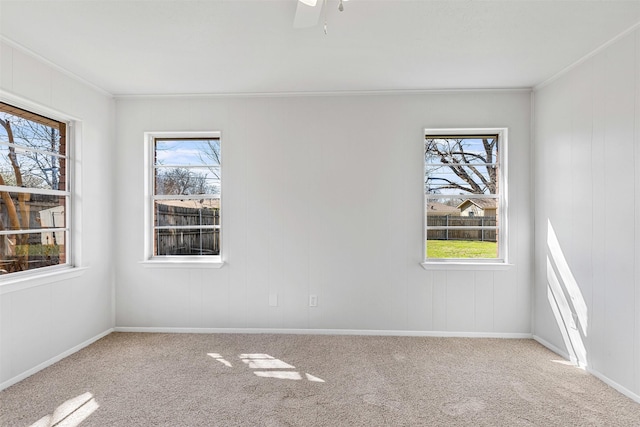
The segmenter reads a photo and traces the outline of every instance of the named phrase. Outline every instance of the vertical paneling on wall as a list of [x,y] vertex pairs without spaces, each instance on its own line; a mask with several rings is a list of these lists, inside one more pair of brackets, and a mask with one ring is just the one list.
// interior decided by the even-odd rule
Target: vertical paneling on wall
[[87,267],[82,276],[7,293],[0,294],[0,384],[7,383],[39,365],[112,328],[114,324],[112,253],[113,245],[110,231],[113,227],[111,211],[112,201],[112,160],[115,117],[115,102],[109,97],[92,89],[16,48],[0,42],[0,88],[3,92],[3,100],[9,102],[18,100],[80,119],[82,123],[82,138],[77,154],[81,156],[80,168],[75,172],[82,181],[81,211],[76,213],[81,219],[81,234],[82,266]]
[[[636,394],[640,391],[640,221],[640,30],[636,30],[599,53],[535,94],[535,199],[536,247],[535,334],[573,356],[583,346],[586,354],[584,361],[589,367]],[[549,273],[558,277],[564,296],[555,299],[566,299],[571,312],[569,316],[554,315],[549,295]],[[553,233],[559,244],[560,252],[551,250]],[[559,258],[564,258],[569,271],[561,272]],[[582,299],[586,305],[586,313],[580,308]],[[553,268],[548,268],[548,258]]]
[[[473,92],[463,93],[395,95],[140,99],[117,100],[117,187],[128,189],[116,195],[117,326],[125,327],[159,327],[337,329],[498,333],[530,333],[531,238],[530,171],[530,94],[526,92]],[[509,271],[426,271],[421,268],[423,151],[422,132],[425,127],[497,127],[509,127],[511,258],[514,265]],[[227,264],[221,269],[155,269],[142,266],[143,136],[144,131],[217,130],[222,131],[223,157],[223,251]],[[308,307],[309,294],[318,295],[318,307]],[[269,296],[276,294],[278,306],[269,306]]]
[[634,240],[635,246],[635,258],[634,262],[635,268],[635,341],[634,354],[636,359],[635,368],[635,392],[640,395],[640,362],[636,362],[640,355],[640,249],[638,248],[640,240],[640,31],[636,31],[635,34],[635,98],[635,119],[634,164],[636,165],[635,174],[635,195],[634,199],[635,203],[635,236]]

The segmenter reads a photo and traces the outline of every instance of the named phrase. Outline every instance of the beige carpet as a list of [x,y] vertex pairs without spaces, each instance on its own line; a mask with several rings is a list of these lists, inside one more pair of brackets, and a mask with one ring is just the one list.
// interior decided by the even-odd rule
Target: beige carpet
[[171,334],[113,333],[94,344],[0,393],[0,426],[7,426],[239,426],[640,426],[640,406],[580,369],[567,365],[560,357],[531,340],[297,335]]

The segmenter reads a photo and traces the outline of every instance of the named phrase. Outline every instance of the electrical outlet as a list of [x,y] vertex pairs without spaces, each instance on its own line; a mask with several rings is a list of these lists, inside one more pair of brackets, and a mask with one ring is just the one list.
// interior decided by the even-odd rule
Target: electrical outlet
[[309,306],[312,307],[316,307],[317,305],[317,295],[309,295]]

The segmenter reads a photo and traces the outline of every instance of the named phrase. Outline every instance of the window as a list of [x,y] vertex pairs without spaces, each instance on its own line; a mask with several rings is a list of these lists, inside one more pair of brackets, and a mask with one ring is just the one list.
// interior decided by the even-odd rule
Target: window
[[149,177],[150,193],[148,212],[150,212],[148,232],[147,259],[183,261],[220,261],[221,249],[220,233],[221,229],[221,154],[220,135],[217,131],[207,133],[183,133],[173,134],[159,133],[147,134],[150,159]]
[[71,194],[69,187],[68,123],[49,118],[5,103],[0,102],[0,274],[4,275],[69,264],[70,256],[70,215],[69,210]]
[[425,263],[442,262],[507,263],[506,240],[506,163],[506,128],[496,129],[477,129],[455,130],[425,129],[424,149],[425,237]]

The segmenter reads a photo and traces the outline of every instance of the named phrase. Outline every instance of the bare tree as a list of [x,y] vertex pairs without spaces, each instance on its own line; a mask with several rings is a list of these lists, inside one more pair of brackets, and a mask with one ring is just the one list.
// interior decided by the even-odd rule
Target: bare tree
[[[498,184],[497,177],[496,157],[497,153],[497,138],[482,137],[482,150],[473,149],[470,142],[471,138],[426,138],[425,143],[425,162],[434,166],[427,168],[425,179],[426,188],[428,192],[437,194],[440,190],[451,189],[473,194],[496,194]],[[441,169],[445,169],[448,173],[442,173]]]
[[23,166],[23,172],[27,175],[35,176],[41,179],[48,188],[57,189],[60,181],[60,171],[59,158],[53,154],[59,152],[59,136],[54,128],[33,121],[22,119],[22,123],[16,127],[16,139],[19,139],[25,146],[35,150],[48,151],[52,154],[47,154],[37,151],[25,151],[23,155],[26,158]]
[[214,194],[217,190],[207,183],[207,175],[203,173],[198,173],[193,171],[188,168],[174,168],[164,171],[158,171],[156,178],[156,194],[173,195],[206,194]]
[[199,159],[201,160],[203,164],[213,165],[217,165],[217,167],[210,167],[208,168],[215,178],[219,180],[220,178],[220,171],[219,167],[221,163],[220,141],[216,139],[217,140],[206,140],[206,149],[198,154]]
[[[0,196],[6,207],[10,229],[14,230],[29,229],[30,209],[28,202],[30,198],[30,193],[18,193],[17,207],[9,192],[1,191]],[[15,184],[18,188],[23,186],[23,179],[21,170],[17,159],[14,135],[10,120],[4,119],[0,119],[0,124],[6,132],[9,145],[8,148],[8,157],[14,174]],[[15,260],[11,269],[15,271],[19,271],[27,269],[28,263],[28,251],[18,251],[16,260]],[[29,234],[16,234],[16,244],[21,246],[25,244]],[[0,174],[0,185],[6,185],[4,178]],[[0,220],[0,229],[6,230],[6,225]]]

